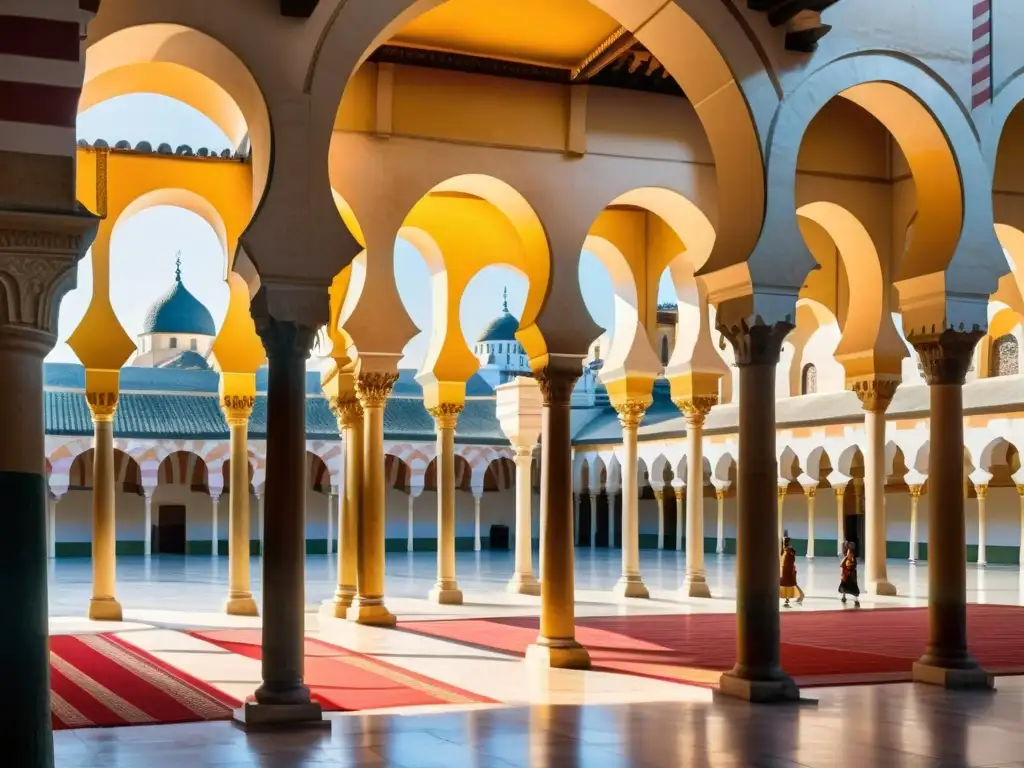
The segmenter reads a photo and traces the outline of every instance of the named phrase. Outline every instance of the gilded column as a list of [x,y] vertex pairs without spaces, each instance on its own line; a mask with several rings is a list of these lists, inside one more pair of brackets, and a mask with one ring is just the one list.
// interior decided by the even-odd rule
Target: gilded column
[[482,550],[481,531],[481,503],[483,488],[479,489],[473,489],[474,509],[474,551],[478,552]]
[[211,556],[215,558],[219,555],[219,509],[220,493],[211,492],[210,494],[212,519],[211,524]]
[[675,547],[675,551],[682,551],[684,542],[684,519],[685,487],[682,483],[678,485],[673,485],[674,490],[676,514],[676,524]]
[[332,485],[327,496],[328,500],[327,509],[327,529],[326,552],[328,556],[334,553],[334,519],[336,514],[341,514],[335,512],[341,508],[338,502],[338,486]]
[[620,495],[620,488],[609,483],[606,487],[606,493],[608,501],[608,516],[609,522],[608,545],[608,549],[614,549],[616,545],[616,530],[617,528],[616,517],[622,513],[622,507],[621,500],[616,498]]
[[716,487],[715,492],[717,504],[717,531],[716,554],[723,554],[725,550],[724,504],[727,489],[724,487]]
[[[541,587],[533,572],[532,561],[532,489],[531,485],[533,454],[534,446],[515,446],[516,486],[515,571],[507,586],[507,591],[520,594],[537,595],[541,594]],[[592,528],[591,537],[593,542],[594,529]]]
[[331,406],[336,416],[344,450],[344,480],[343,493],[339,507],[339,546],[336,591],[329,604],[332,616],[345,619],[357,593],[358,567],[360,556],[359,523],[362,504],[363,471],[363,434],[364,416],[362,408],[353,391],[344,397],[331,399]]
[[815,508],[816,486],[811,485],[802,486],[807,500],[808,524],[806,559],[810,560],[814,559],[815,553]]
[[144,555],[148,557],[152,555],[152,503],[153,489],[148,488],[144,488]]
[[717,396],[695,396],[682,400],[677,400],[676,404],[685,415],[687,424],[687,486],[689,490],[687,497],[686,544],[686,575],[682,591],[686,596],[710,598],[711,594],[706,578],[704,563],[704,496],[703,491],[704,481],[702,444],[705,419],[713,406],[717,403]]
[[93,532],[92,551],[93,593],[89,606],[88,616],[91,620],[122,621],[122,609],[116,598],[116,532],[113,422],[118,400],[117,391],[87,391],[87,398],[94,424],[94,451],[92,509]]
[[60,498],[53,493],[49,493],[47,499],[47,542],[46,546],[48,559],[55,559],[56,547],[56,506]]
[[427,598],[440,604],[462,605],[463,595],[457,584],[455,568],[455,464],[454,438],[458,417],[463,408],[462,404],[442,403],[429,410],[435,422],[436,428],[438,531],[437,580]]
[[657,550],[664,550],[664,516],[665,512],[664,499],[664,491],[661,487],[654,490],[655,499],[657,504],[658,515],[657,536]]
[[415,515],[414,514],[415,500],[418,494],[410,487],[407,503],[407,545],[406,543],[407,552],[414,552]]
[[988,486],[987,484],[977,484],[975,488],[977,500],[978,524],[977,565],[982,566],[987,565],[987,554],[986,549],[987,535],[986,505]]
[[639,565],[639,521],[638,456],[637,433],[639,425],[648,406],[648,401],[628,400],[616,406],[622,428],[623,443],[622,486],[622,573],[613,591],[621,597],[634,598],[649,598],[649,592],[642,580]]
[[573,368],[547,368],[535,374],[543,395],[541,453],[542,505],[547,506],[547,514],[541,517],[547,532],[541,554],[544,576],[541,589],[540,631],[536,642],[527,649],[526,657],[529,662],[548,667],[585,669],[590,667],[589,653],[575,639],[574,612],[574,549],[572,539],[572,473],[570,417],[570,400],[573,387],[581,372],[578,362]]
[[788,482],[780,479],[777,488],[777,503],[778,507],[777,522],[777,539],[781,546],[781,541],[784,534],[784,507],[785,501],[788,491]]
[[[597,508],[599,493],[591,492],[590,497],[590,549],[596,549]],[[1024,540],[1022,540],[1022,551],[1024,551]],[[1024,532],[1024,526],[1021,531]]]
[[779,519],[778,510],[770,505],[771,494],[778,494],[778,467],[776,454],[775,383],[783,340],[794,327],[786,321],[771,325],[755,324],[720,328],[734,347],[739,375],[739,423],[737,473],[737,615],[737,662],[734,668],[721,676],[720,685],[721,694],[759,702],[795,700],[799,697],[799,690],[780,664],[779,551],[777,543],[767,546],[778,535]]
[[885,509],[885,485],[886,481],[885,460],[885,413],[898,387],[899,380],[875,379],[855,383],[854,390],[861,400],[865,415],[864,485],[865,489],[865,577],[867,590],[873,594],[893,596],[897,593],[895,586],[888,581],[886,564],[887,544]]
[[924,656],[913,666],[914,680],[956,688],[992,688],[992,678],[981,668],[968,651],[967,624],[966,541],[963,486],[964,482],[964,436],[963,387],[974,349],[983,332],[947,329],[939,333],[909,337],[920,358],[930,395],[929,452],[928,483],[929,638]]
[[[257,616],[259,611],[251,591],[250,556],[251,545],[249,457],[247,439],[249,421],[255,402],[255,394],[233,395],[224,393],[221,397],[221,407],[228,425],[230,438],[229,485],[229,581],[225,612],[230,615]],[[255,392],[254,379],[252,385]]]
[[908,485],[911,501],[911,512],[909,542],[909,561],[911,564],[916,563],[919,556],[918,533],[918,510],[920,497],[923,489],[923,485],[918,484]]
[[356,393],[363,410],[363,483],[361,509],[358,528],[359,556],[357,570],[357,594],[348,613],[348,618],[358,623],[380,626],[395,626],[396,619],[385,606],[384,599],[386,512],[386,486],[384,452],[384,407],[397,379],[397,374],[374,372],[360,372],[356,380]]
[[844,554],[843,548],[845,543],[845,537],[844,533],[845,523],[845,508],[844,510],[846,485],[834,486],[837,520],[837,556],[841,558]]

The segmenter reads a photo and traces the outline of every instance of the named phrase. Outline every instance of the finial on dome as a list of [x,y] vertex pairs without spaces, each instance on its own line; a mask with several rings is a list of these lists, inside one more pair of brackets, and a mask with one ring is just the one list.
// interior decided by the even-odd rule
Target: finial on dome
[[509,313],[507,298],[507,285],[503,290],[503,312],[507,314]]
[[179,250],[176,255],[176,263],[175,278],[176,282],[181,283],[181,253]]

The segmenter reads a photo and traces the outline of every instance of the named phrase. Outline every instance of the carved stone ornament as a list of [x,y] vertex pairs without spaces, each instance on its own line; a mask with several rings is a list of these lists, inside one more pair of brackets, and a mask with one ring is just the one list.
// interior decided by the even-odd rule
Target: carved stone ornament
[[726,496],[726,489],[722,488],[716,488],[715,493],[717,501],[723,501]]
[[979,484],[975,486],[976,499],[983,501],[987,499],[988,485],[986,484]]
[[354,395],[342,398],[330,398],[329,405],[338,422],[339,430],[351,429],[361,423],[363,418],[363,409],[358,399]]
[[909,493],[912,499],[918,499],[921,497],[923,489],[923,485],[919,484],[913,484],[908,486]]
[[967,330],[963,328],[957,329],[950,328],[938,333],[923,335],[911,335],[908,339],[919,355],[922,373],[928,385],[963,385],[968,371],[972,363],[974,350],[979,340],[984,336],[984,332],[978,328]]
[[1016,484],[1016,489],[1020,497],[1024,498],[1024,484]]
[[742,319],[738,325],[728,326],[719,323],[718,330],[732,344],[735,355],[735,364],[739,367],[758,365],[777,365],[780,360],[782,345],[786,337],[795,327],[793,323],[788,321],[779,321],[772,324],[766,324],[758,317],[752,326]]
[[21,326],[51,334],[56,332],[56,310],[63,295],[74,286],[76,257],[70,253],[57,255],[40,253],[35,255],[4,252],[9,248],[20,250],[24,248],[46,248],[46,244],[59,244],[62,251],[65,245],[81,242],[81,237],[66,235],[0,230],[0,325]]
[[94,422],[99,422],[112,421],[115,414],[118,402],[118,393],[109,391],[86,391],[86,397]]
[[899,380],[879,379],[872,379],[853,382],[853,390],[861,401],[863,409],[870,412],[885,412],[890,404],[900,384]]
[[718,404],[718,397],[714,395],[699,395],[673,401],[686,418],[687,425],[691,428],[699,428],[703,426],[706,418],[712,407]]
[[255,403],[255,397],[251,395],[224,395],[221,402],[221,406],[228,424],[233,425],[247,424]]
[[805,496],[809,499],[814,499],[816,495],[817,486],[804,486],[803,489]]
[[630,399],[618,404],[614,405],[616,411],[617,411],[620,423],[624,429],[637,430],[649,405],[647,401]]
[[435,421],[437,430],[454,430],[457,424],[458,418],[463,409],[463,404],[447,403],[441,403],[428,409],[428,411]]
[[363,408],[383,408],[398,378],[397,374],[373,372],[359,373],[356,382],[356,394]]
[[581,372],[548,367],[535,374],[541,390],[544,406],[559,405],[568,405],[576,382],[581,374]]

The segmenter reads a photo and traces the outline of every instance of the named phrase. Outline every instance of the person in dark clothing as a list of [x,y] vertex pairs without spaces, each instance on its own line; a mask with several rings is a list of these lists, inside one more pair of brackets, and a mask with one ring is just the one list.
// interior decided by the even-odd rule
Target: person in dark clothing
[[792,546],[789,536],[784,535],[780,557],[780,597],[785,600],[784,607],[790,607],[790,600],[795,598],[799,602],[803,601],[803,593],[797,584],[796,551]]
[[841,600],[845,605],[848,595],[853,596],[855,607],[860,607],[859,599],[860,591],[857,576],[857,561],[855,551],[855,546],[848,541],[844,546],[844,555],[841,565],[841,579],[838,590],[842,596]]

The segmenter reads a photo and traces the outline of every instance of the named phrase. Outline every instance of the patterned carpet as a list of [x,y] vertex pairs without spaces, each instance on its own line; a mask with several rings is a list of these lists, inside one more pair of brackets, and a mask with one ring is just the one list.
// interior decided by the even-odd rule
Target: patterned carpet
[[228,719],[239,703],[203,682],[168,665],[113,635],[59,635],[50,637],[52,723],[54,729],[170,723]]
[[[783,614],[781,658],[784,669],[803,687],[910,681],[913,662],[923,654],[927,637],[927,609],[921,608],[808,612],[798,608]],[[590,652],[594,668],[710,687],[716,685],[720,673],[735,664],[735,614],[698,614],[587,618],[577,620],[577,638]],[[993,674],[1024,674],[1024,608],[1013,606],[971,605],[968,610],[970,652]],[[495,651],[522,656],[537,636],[538,618],[503,618],[485,619],[401,622],[401,629]]]

